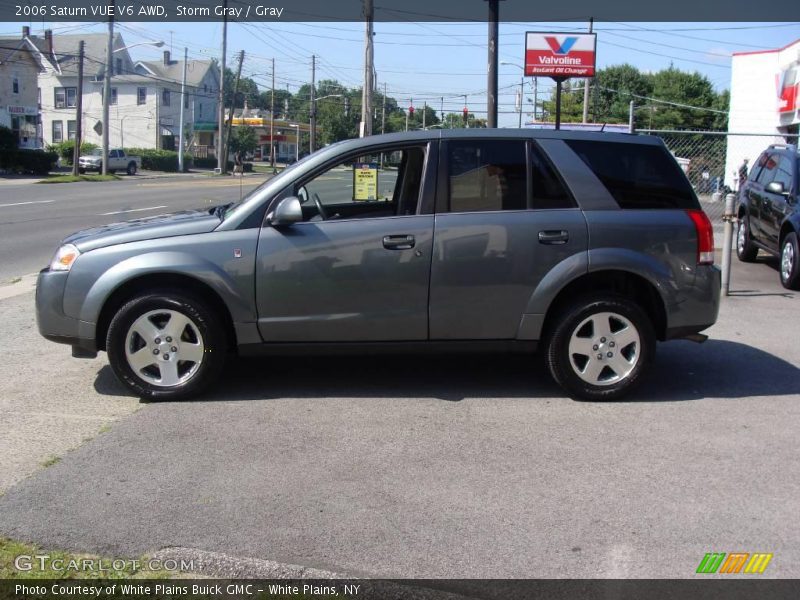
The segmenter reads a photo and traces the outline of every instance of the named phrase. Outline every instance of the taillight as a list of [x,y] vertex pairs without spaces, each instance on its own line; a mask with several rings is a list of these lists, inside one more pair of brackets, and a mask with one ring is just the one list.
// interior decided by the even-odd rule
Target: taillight
[[697,237],[697,265],[710,265],[714,263],[714,246],[713,227],[707,215],[701,210],[687,210],[686,212],[693,222],[695,226]]

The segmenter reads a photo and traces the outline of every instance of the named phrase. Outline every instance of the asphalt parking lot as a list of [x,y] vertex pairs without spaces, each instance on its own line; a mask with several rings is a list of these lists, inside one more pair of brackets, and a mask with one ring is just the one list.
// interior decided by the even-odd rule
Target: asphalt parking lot
[[800,577],[800,456],[797,439],[800,421],[799,295],[780,288],[775,263],[744,265],[734,260],[733,295],[724,301],[719,321],[703,346],[683,341],[660,344],[653,374],[633,399],[616,403],[578,402],[565,398],[533,357],[367,357],[248,360],[229,365],[224,382],[214,393],[193,402],[145,404],[129,396],[115,380],[103,356],[89,362],[71,359],[68,348],[46,342],[36,333],[31,292],[0,300],[0,450],[4,458],[0,476],[0,535],[53,547],[127,557],[168,547],[184,547],[309,566],[351,575],[421,577],[692,577],[705,552],[774,552],[764,577]]

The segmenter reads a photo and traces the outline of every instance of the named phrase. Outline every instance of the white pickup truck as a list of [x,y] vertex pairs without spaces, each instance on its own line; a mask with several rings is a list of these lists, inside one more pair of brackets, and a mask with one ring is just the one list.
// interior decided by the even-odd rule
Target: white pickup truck
[[[109,149],[109,157],[108,172],[113,173],[118,170],[125,170],[128,175],[135,175],[139,168],[141,168],[141,158],[137,156],[126,155],[124,149]],[[87,171],[102,171],[102,149],[96,147],[90,155],[84,155],[79,157],[79,172],[84,173]]]

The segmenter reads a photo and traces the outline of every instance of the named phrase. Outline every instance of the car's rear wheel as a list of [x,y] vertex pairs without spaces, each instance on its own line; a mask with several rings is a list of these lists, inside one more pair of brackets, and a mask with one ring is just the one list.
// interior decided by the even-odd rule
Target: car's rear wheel
[[574,302],[557,315],[557,320],[546,342],[545,351],[546,362],[553,378],[573,397],[590,400],[615,400],[627,394],[640,383],[654,357],[656,340],[652,323],[646,312],[636,303],[624,297],[610,294],[599,294],[585,297]]
[[737,242],[736,249],[739,260],[743,262],[751,262],[755,261],[759,249],[753,244],[750,238],[749,219],[747,215],[743,215],[739,221],[737,235]]
[[800,249],[798,246],[798,237],[796,233],[792,232],[787,234],[783,240],[781,248],[780,265],[780,277],[782,285],[787,289],[796,290],[800,289]]
[[136,175],[137,171],[137,166],[135,162],[131,162],[128,166],[126,171],[127,175],[131,176]]
[[115,374],[128,388],[141,397],[153,400],[170,400],[187,398],[206,390],[219,376],[224,365],[227,339],[218,317],[201,299],[177,291],[165,290],[144,294],[134,298],[122,306],[110,323],[106,344],[110,364]]

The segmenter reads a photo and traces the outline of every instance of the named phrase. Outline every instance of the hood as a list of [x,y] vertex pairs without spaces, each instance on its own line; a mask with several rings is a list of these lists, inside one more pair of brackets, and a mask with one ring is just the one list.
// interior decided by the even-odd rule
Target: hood
[[75,233],[64,239],[62,243],[72,243],[82,252],[112,245],[168,237],[211,232],[220,224],[220,218],[207,209],[198,209],[135,219],[87,229]]

